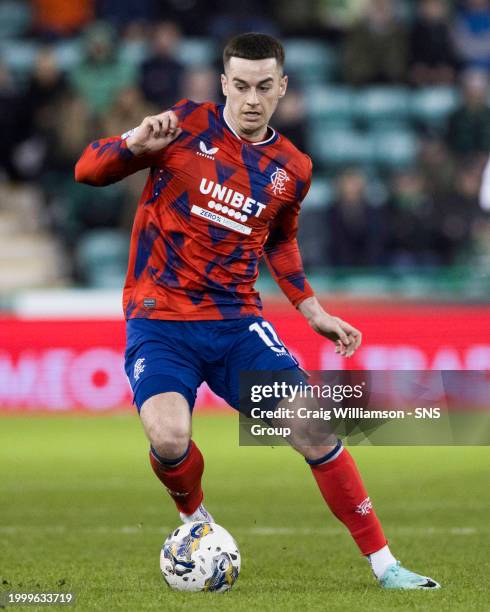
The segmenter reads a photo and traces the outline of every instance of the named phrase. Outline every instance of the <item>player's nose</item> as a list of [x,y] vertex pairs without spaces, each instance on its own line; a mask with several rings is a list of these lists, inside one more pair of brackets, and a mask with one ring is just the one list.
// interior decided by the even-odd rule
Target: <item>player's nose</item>
[[257,106],[259,102],[256,89],[252,87],[251,87],[248,94],[246,102],[251,106]]

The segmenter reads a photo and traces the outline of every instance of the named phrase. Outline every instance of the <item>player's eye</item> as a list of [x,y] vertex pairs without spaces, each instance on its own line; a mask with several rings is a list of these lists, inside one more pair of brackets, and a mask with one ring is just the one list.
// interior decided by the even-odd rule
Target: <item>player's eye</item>
[[270,87],[265,86],[261,86],[263,87],[260,87],[260,89],[262,92],[266,92],[270,90]]

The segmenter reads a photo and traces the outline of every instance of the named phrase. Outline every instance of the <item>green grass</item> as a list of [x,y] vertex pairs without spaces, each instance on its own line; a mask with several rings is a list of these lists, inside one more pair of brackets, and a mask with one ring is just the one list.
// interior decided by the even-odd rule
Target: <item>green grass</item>
[[136,416],[104,417],[1,418],[0,423],[0,590],[75,591],[78,610],[200,610],[260,611],[277,610],[489,610],[490,490],[488,484],[489,447],[352,448],[386,531],[393,551],[408,567],[430,575],[443,584],[441,592],[384,592],[376,586],[368,567],[342,526],[326,510],[305,461],[288,448],[239,448],[237,443],[238,423],[234,417],[195,417],[194,436],[206,458],[205,486],[206,502],[218,521],[236,537],[242,553],[242,571],[236,586],[229,594],[186,594],[170,592],[160,577],[158,559],[164,536],[180,522],[170,501],[147,463],[147,445]]

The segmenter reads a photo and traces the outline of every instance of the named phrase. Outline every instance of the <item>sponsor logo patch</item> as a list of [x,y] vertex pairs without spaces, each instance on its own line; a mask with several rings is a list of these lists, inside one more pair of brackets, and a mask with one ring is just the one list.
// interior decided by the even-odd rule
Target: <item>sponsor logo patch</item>
[[204,209],[194,204],[191,209],[191,213],[196,215],[207,220],[212,221],[228,228],[242,234],[249,235],[251,234],[252,228],[249,227],[222,215],[216,213],[209,210]]
[[199,151],[196,152],[200,156],[205,157],[209,159],[214,160],[214,155],[216,155],[219,150],[219,148],[217,147],[213,147],[207,148],[206,144],[202,141],[200,141],[199,144]]

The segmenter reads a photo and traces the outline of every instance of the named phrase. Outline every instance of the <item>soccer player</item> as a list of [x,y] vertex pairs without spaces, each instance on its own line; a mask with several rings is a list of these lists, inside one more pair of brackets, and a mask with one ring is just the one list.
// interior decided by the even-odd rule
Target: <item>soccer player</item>
[[[260,297],[254,288],[260,259],[264,257],[278,285],[315,331],[333,342],[338,353],[349,358],[361,344],[361,333],[347,322],[324,311],[305,277],[296,238],[300,205],[310,186],[312,167],[311,159],[268,125],[270,118],[287,89],[287,77],[283,72],[284,50],[280,42],[266,34],[248,33],[233,38],[223,51],[224,73],[220,77],[226,104],[196,103],[186,98],[159,115],[144,118],[140,125],[125,134],[95,141],[86,148],[75,168],[76,181],[98,186],[108,185],[146,167],[149,173],[135,216],[123,302],[127,326],[126,370],[150,448],[149,457],[153,470],[173,498],[183,521],[213,520],[202,502],[203,455],[191,437],[191,419],[197,388],[204,381],[234,408],[239,409],[239,372],[257,370],[301,372],[297,362],[282,344],[271,324],[262,318]],[[383,588],[436,589],[437,582],[407,570],[394,558],[355,464],[348,450],[338,441],[335,445],[299,447],[329,508],[350,532]]]

